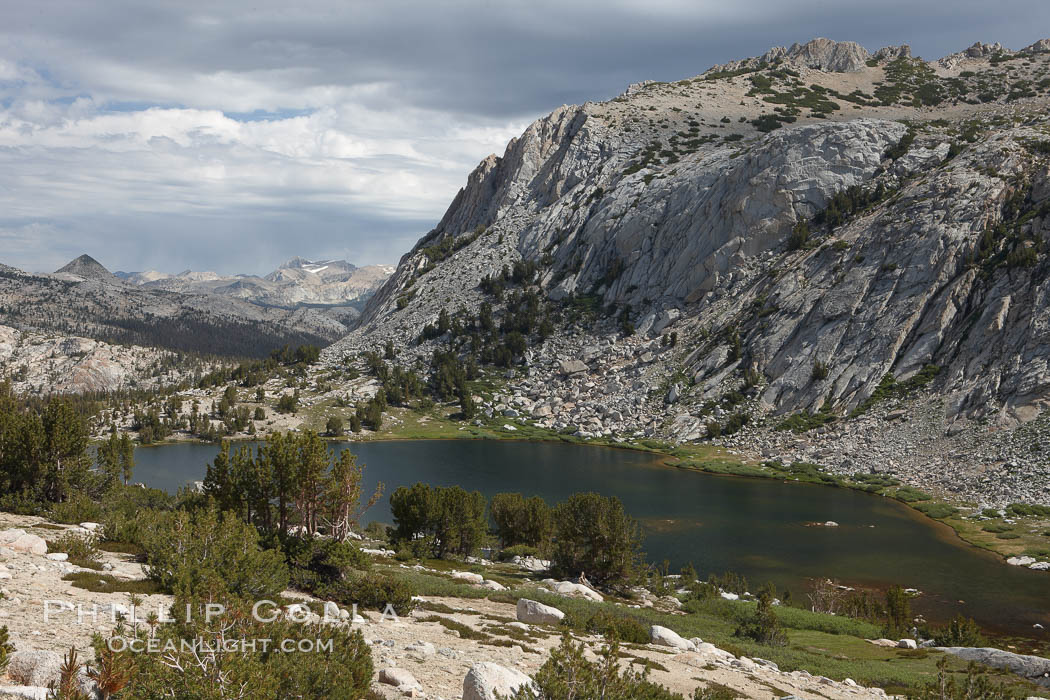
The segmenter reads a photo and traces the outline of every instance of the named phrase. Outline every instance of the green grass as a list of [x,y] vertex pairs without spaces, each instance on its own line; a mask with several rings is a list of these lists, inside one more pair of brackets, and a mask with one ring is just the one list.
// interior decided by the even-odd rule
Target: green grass
[[74,587],[97,593],[131,593],[145,595],[154,594],[163,592],[155,582],[147,580],[123,580],[107,574],[100,574],[92,572],[76,572],[62,576],[63,580],[71,582]]
[[97,544],[98,549],[105,552],[130,555],[137,558],[144,556],[145,552],[140,546],[132,543],[127,543],[106,541],[102,541]]
[[[778,607],[776,611],[787,632],[789,643],[786,647],[765,646],[733,635],[740,621],[748,616],[754,608],[754,603],[715,599],[687,603],[688,614],[670,614],[648,609],[632,609],[610,602],[600,603],[557,596],[541,590],[515,591],[512,596],[497,594],[491,598],[528,597],[566,612],[567,619],[584,620],[603,608],[610,615],[631,617],[646,625],[656,624],[670,628],[686,638],[699,637],[737,655],[744,654],[774,661],[783,671],[802,670],[840,680],[849,677],[864,685],[876,685],[895,690],[915,689],[937,677],[936,661],[942,655],[934,652],[919,656],[899,654],[897,650],[873,646],[862,637],[881,637],[881,629],[869,623],[842,617],[818,614],[796,608]],[[964,673],[966,663],[949,657],[949,669]]]

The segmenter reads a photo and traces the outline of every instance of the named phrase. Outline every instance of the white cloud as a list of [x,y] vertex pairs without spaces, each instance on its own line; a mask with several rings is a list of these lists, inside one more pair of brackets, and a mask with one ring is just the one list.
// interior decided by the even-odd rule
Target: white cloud
[[[524,123],[496,123],[490,119],[451,123],[443,114],[423,109],[375,110],[350,102],[332,105],[308,115],[260,121],[239,121],[214,110],[151,107],[137,111],[114,112],[97,109],[89,99],[65,105],[35,101],[21,102],[0,113],[0,217],[15,220],[79,222],[119,212],[158,217],[191,213],[222,218],[247,211],[292,211],[319,205],[343,209],[349,219],[358,211],[367,211],[370,217],[436,221],[479,158],[504,148],[506,142],[524,128]],[[7,249],[5,262],[27,263],[25,256],[43,257],[55,237],[42,238],[36,251],[29,245]],[[393,249],[383,252],[382,260],[394,261],[403,250]]]
[[633,81],[693,76],[713,64],[819,35],[858,41],[870,47],[911,41],[917,53],[935,56],[963,48],[977,39],[1021,46],[1038,39],[1033,28],[1050,26],[1050,5],[1043,0],[1004,0],[993,6],[979,0],[958,0],[947,16],[941,7],[903,0],[829,5],[823,0],[726,2],[673,0],[473,2],[302,0],[149,0],[48,0],[45,12],[38,3],[6,3],[0,34],[0,232],[4,232],[0,261],[38,269],[51,267],[56,254],[91,252],[113,268],[218,268],[224,271],[265,271],[282,257],[347,255],[356,262],[392,262],[437,220],[479,159],[497,152],[532,119],[563,103],[612,97]]

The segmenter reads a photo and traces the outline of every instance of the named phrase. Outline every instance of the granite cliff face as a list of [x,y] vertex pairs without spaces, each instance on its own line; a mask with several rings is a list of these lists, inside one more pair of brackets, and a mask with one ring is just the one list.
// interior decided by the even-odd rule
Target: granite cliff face
[[[541,425],[591,434],[653,435],[679,440],[703,439],[710,423],[744,411],[753,425],[770,427],[792,414],[854,417],[889,397],[896,402],[923,390],[942,406],[934,434],[954,433],[977,418],[1011,426],[1039,418],[1050,395],[1050,311],[1044,246],[1050,227],[1050,122],[1047,116],[1050,58],[1037,43],[1019,53],[981,44],[938,64],[911,57],[906,46],[869,53],[855,44],[816,40],[721,66],[691,80],[633,85],[615,100],[558,108],[477,167],[436,228],[420,241],[367,306],[357,329],[327,352],[331,360],[393,340],[409,347],[404,358],[425,357],[436,339],[413,345],[423,325],[435,322],[441,309],[470,318],[487,299],[479,283],[522,260],[538,270],[531,284],[555,309],[597,308],[593,320],[565,312],[553,338],[532,342],[520,359],[525,376],[516,390]],[[624,318],[636,332],[622,333]]]

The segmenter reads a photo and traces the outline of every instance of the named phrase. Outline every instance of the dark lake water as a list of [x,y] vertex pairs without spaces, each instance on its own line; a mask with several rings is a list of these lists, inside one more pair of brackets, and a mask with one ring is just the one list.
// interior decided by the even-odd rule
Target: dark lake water
[[[490,496],[499,492],[521,492],[527,496],[540,495],[551,505],[578,491],[595,491],[620,498],[629,512],[643,523],[646,535],[644,548],[650,562],[670,561],[674,570],[691,561],[702,576],[733,570],[749,577],[753,587],[770,580],[803,601],[809,577],[831,577],[845,584],[883,588],[897,583],[924,591],[912,606],[932,620],[943,620],[959,611],[998,631],[1039,637],[1047,634],[1032,627],[1037,622],[1050,629],[1050,574],[1004,565],[997,556],[962,543],[951,530],[890,499],[851,490],[770,480],[714,476],[667,467],[651,455],[634,451],[554,443],[479,441],[399,441],[366,443],[331,443],[335,449],[349,448],[365,466],[366,494],[381,480],[388,494],[398,487],[421,481],[435,485],[458,485]],[[137,449],[134,480],[173,492],[189,482],[202,479],[218,448],[197,443]],[[365,521],[392,522],[386,497],[365,516]],[[806,527],[807,523],[834,520],[840,527]]]

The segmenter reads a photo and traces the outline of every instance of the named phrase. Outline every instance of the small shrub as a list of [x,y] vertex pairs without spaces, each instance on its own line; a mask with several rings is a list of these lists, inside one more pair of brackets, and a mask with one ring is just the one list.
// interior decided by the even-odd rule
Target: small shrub
[[157,583],[147,580],[133,580],[119,579],[111,575],[93,572],[74,572],[63,576],[62,580],[69,581],[75,587],[95,593],[130,593],[144,595],[159,593],[163,592],[161,588]]
[[524,558],[529,557],[536,557],[540,556],[540,550],[536,547],[525,545],[516,545],[507,547],[500,551],[499,558],[502,561],[508,561],[517,556]]
[[910,127],[896,144],[888,148],[884,153],[884,157],[895,161],[907,153],[915,139],[916,133]]
[[321,591],[324,596],[348,606],[355,604],[360,608],[378,609],[383,612],[389,604],[398,615],[408,615],[413,610],[415,603],[412,598],[415,594],[408,582],[402,579],[373,573],[350,577],[333,583]]
[[600,635],[611,641],[639,644],[648,644],[650,640],[650,625],[627,614],[600,609],[592,611],[572,609],[562,623],[572,629]]
[[511,696],[510,700],[567,700],[589,698],[597,698],[643,700],[682,700],[680,696],[648,680],[648,670],[637,672],[628,669],[621,671],[618,664],[619,650],[615,643],[601,651],[598,661],[591,663],[584,657],[584,644],[574,644],[569,636],[565,636],[558,648],[552,649],[548,659],[534,676],[534,687],[524,686]]
[[284,590],[289,580],[288,571],[280,551],[260,549],[258,535],[253,526],[245,523],[232,513],[219,514],[215,506],[192,514],[182,511],[169,514],[148,533],[144,543],[148,565],[147,576],[165,591],[196,591],[214,589],[226,591],[236,596],[257,599],[272,599]]
[[942,657],[937,663],[938,677],[914,696],[919,700],[970,700],[979,698],[981,700],[1013,700],[1024,697],[1000,683],[992,683],[976,664],[970,663],[965,678],[957,679],[955,674],[948,670],[948,658]]
[[818,381],[826,379],[829,375],[830,371],[830,364],[818,360],[814,362],[811,375],[813,380]]
[[389,535],[389,526],[378,521],[371,521],[364,529],[364,534],[371,539],[384,542],[388,541]]
[[892,495],[899,500],[910,503],[921,501],[930,500],[933,496],[909,486],[902,486]]
[[985,645],[985,641],[976,622],[972,619],[965,618],[958,614],[944,627],[934,632],[934,639],[937,646],[952,647],[981,647]]
[[708,681],[704,686],[696,689],[693,696],[693,700],[735,700],[743,696],[739,695],[736,691],[729,687],[713,681]]
[[71,494],[69,498],[65,501],[52,505],[48,516],[55,522],[66,524],[75,524],[87,521],[98,521],[102,516],[103,511],[102,507],[83,492],[78,491]]
[[71,564],[82,567],[95,569],[100,568],[99,562],[101,555],[97,545],[97,539],[93,534],[81,535],[71,532],[67,532],[57,539],[49,543],[48,548],[50,552],[66,553]]
[[290,574],[290,584],[300,590],[311,592],[340,580],[354,570],[368,570],[372,561],[353,544],[329,539],[289,537],[282,544]]
[[921,503],[913,507],[919,511],[934,519],[942,519],[954,516],[959,512],[957,508],[944,503]]
[[739,626],[734,633],[734,636],[749,638],[760,644],[771,646],[787,646],[788,639],[772,606],[772,594],[768,591],[764,591],[759,595],[758,604],[753,617],[748,621]]
[[14,646],[9,641],[9,634],[7,626],[0,626],[0,676],[4,673],[9,663],[9,656],[14,650]]
[[1007,515],[1013,517],[1050,517],[1050,506],[1046,506],[1035,504],[1013,503],[1006,507]]
[[338,416],[330,416],[327,421],[326,426],[326,431],[329,436],[341,436],[344,431],[343,419]]
[[[129,681],[119,696],[144,700],[161,700],[165,698],[187,698],[212,699],[237,697],[268,698],[327,698],[331,700],[357,700],[367,695],[374,671],[370,648],[360,631],[334,625],[302,625],[286,619],[263,623],[253,618],[250,604],[220,597],[217,601],[227,606],[226,614],[207,622],[201,600],[176,600],[177,610],[185,603],[196,607],[189,623],[180,618],[174,623],[158,625],[155,630],[141,627],[134,631],[121,627],[114,631],[114,637],[122,637],[125,644],[117,645],[97,636],[95,642],[96,658],[103,658],[106,647],[123,648],[110,662],[130,667]],[[202,649],[191,642],[222,639],[229,640],[269,639],[269,647],[235,644],[230,650],[213,641]],[[143,645],[150,636],[166,653],[135,653],[126,640],[136,636]],[[275,653],[274,649],[295,648],[302,641],[309,641],[313,647],[312,653]]]

